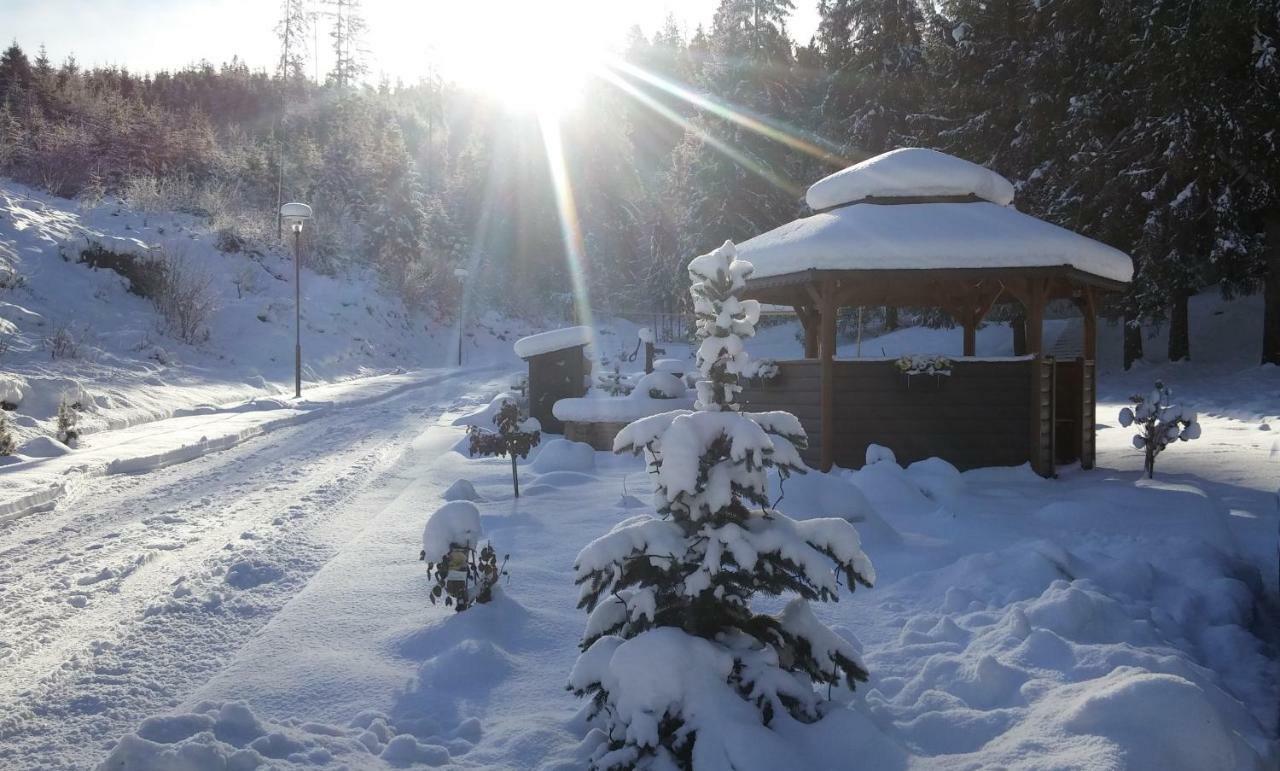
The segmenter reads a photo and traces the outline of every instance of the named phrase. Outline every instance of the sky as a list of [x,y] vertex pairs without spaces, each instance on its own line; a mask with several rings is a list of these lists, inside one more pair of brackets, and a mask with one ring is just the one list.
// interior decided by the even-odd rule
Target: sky
[[[633,24],[652,34],[670,13],[687,32],[711,20],[718,0],[387,0],[364,0],[371,80],[382,76],[414,82],[434,64],[445,77],[463,83],[481,76],[493,60],[514,47],[527,47],[531,32],[559,47],[585,45],[593,49],[619,44]],[[140,72],[179,68],[205,59],[218,64],[237,55],[252,67],[274,68],[279,52],[273,29],[280,11],[280,0],[0,0],[0,34],[16,40],[32,54],[43,43],[55,64],[73,52],[82,67],[115,64]],[[816,0],[797,0],[790,31],[795,38],[806,42],[817,25]],[[327,21],[322,20],[312,45],[319,45],[321,74],[328,61]]]

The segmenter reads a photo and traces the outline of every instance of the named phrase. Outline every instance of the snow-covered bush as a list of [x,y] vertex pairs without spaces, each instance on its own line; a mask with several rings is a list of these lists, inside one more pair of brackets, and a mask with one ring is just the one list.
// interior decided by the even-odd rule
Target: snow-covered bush
[[470,501],[454,501],[445,504],[429,518],[424,529],[420,559],[426,562],[435,582],[429,595],[433,604],[439,600],[461,612],[476,603],[488,603],[492,598],[492,591],[502,576],[507,574],[505,567],[508,555],[499,566],[494,548],[489,541],[480,546],[480,539],[483,533],[478,508]]
[[79,435],[77,427],[79,417],[75,405],[64,396],[59,404],[56,426],[56,439],[66,445],[74,447]]
[[11,430],[8,415],[4,412],[0,410],[0,456],[5,456],[12,455],[16,449],[16,440]]
[[[854,647],[815,618],[808,601],[837,599],[841,583],[871,585],[875,575],[852,524],[832,517],[798,522],[769,507],[766,475],[771,467],[782,477],[805,470],[796,448],[806,442],[799,420],[786,412],[745,413],[735,401],[739,379],[750,367],[742,340],[753,335],[759,304],[736,297],[753,269],[728,242],[689,263],[699,344],[696,410],[677,410],[634,421],[617,434],[615,452],[645,452],[656,480],[659,516],[639,516],[623,522],[579,552],[574,579],[581,587],[580,606],[590,611],[579,657],[570,678],[570,689],[592,699],[591,716],[608,736],[592,760],[595,768],[728,768],[731,756],[752,752],[740,742],[745,733],[764,731],[781,712],[807,723],[818,719],[826,685],[864,680],[867,674]],[[753,596],[794,594],[779,616],[757,613],[750,607]]]
[[687,389],[683,380],[667,372],[654,372],[642,376],[636,385],[636,391],[653,399],[674,399],[685,397]]
[[50,352],[50,358],[54,360],[65,359],[79,359],[81,354],[81,341],[82,333],[69,324],[59,322],[54,325],[49,335],[43,340],[45,348]]
[[185,343],[196,344],[206,341],[209,336],[208,324],[217,306],[216,297],[210,274],[200,269],[181,252],[169,252],[162,256],[163,270],[160,274],[153,301],[163,320],[163,330]]
[[510,456],[514,496],[519,497],[517,459],[527,457],[529,451],[540,442],[540,425],[536,419],[522,417],[519,407],[513,400],[504,401],[492,419],[497,428],[496,432],[487,430],[475,424],[468,428],[468,448],[471,456]]
[[1133,439],[1134,448],[1145,451],[1144,470],[1148,478],[1153,478],[1155,458],[1173,441],[1189,441],[1200,437],[1201,429],[1195,412],[1184,406],[1174,403],[1172,392],[1162,381],[1157,380],[1151,393],[1146,396],[1134,395],[1129,398],[1135,407],[1124,407],[1119,414],[1119,421],[1122,426],[1127,427],[1136,423],[1140,431]]

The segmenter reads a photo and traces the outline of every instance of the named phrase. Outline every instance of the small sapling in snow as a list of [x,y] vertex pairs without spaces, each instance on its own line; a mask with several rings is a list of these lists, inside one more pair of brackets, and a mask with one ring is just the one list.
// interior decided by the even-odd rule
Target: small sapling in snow
[[74,446],[79,436],[77,426],[79,417],[76,411],[76,406],[64,397],[59,404],[56,427],[56,437],[58,441],[69,446]]
[[1158,380],[1148,396],[1134,395],[1130,399],[1135,406],[1123,408],[1119,414],[1119,423],[1125,427],[1136,424],[1140,432],[1133,437],[1134,448],[1145,451],[1144,470],[1148,479],[1153,478],[1155,459],[1173,441],[1189,441],[1200,437],[1201,431],[1195,411],[1174,403],[1171,389]]
[[536,419],[523,417],[514,401],[507,400],[493,419],[498,431],[491,431],[472,425],[468,430],[470,456],[509,456],[511,460],[514,496],[519,498],[519,488],[517,468],[517,459],[526,458],[530,450],[540,442],[540,425]]

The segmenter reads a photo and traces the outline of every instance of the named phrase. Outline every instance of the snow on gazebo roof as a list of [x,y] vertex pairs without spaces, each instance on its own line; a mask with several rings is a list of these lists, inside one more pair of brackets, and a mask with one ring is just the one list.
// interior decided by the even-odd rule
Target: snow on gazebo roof
[[[1006,179],[982,167],[933,150],[903,149],[881,155],[825,178],[810,188],[807,198],[812,207],[826,210],[791,222],[739,244],[739,255],[754,264],[753,280],[817,270],[916,270],[1045,268],[1068,267],[1114,282],[1127,283],[1134,272],[1130,257],[1117,249],[1017,211],[1012,205],[1013,189]],[[941,201],[937,198],[972,196],[981,200]],[[893,203],[875,204],[874,198],[893,198]]]
[[935,150],[924,148],[899,148],[863,161],[826,177],[811,186],[806,195],[806,201],[811,208],[818,211],[872,197],[946,197],[971,195],[1001,205],[1010,205],[1014,197],[1014,186],[1004,177],[982,166]]

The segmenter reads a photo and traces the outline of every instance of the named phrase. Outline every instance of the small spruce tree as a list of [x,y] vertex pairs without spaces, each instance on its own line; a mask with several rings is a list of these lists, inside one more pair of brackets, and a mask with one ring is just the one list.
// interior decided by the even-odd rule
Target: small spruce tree
[[8,415],[4,412],[0,410],[0,456],[5,456],[12,455],[16,450],[17,443],[10,426]]
[[540,425],[536,419],[522,417],[519,407],[513,400],[506,400],[492,420],[498,428],[496,432],[472,425],[468,430],[470,456],[509,456],[511,460],[514,497],[519,498],[519,487],[517,467],[517,458],[526,458],[530,450],[540,442]]
[[1153,478],[1156,457],[1175,441],[1189,441],[1200,437],[1201,429],[1195,412],[1174,402],[1172,392],[1162,381],[1157,380],[1152,391],[1148,396],[1136,395],[1129,397],[1134,407],[1124,407],[1119,413],[1119,423],[1126,428],[1136,423],[1140,432],[1133,437],[1134,448],[1145,451],[1144,470],[1148,479]]
[[[697,758],[730,758],[754,751],[741,745],[742,732],[723,730],[724,721],[744,720],[761,732],[783,713],[804,723],[818,720],[826,686],[864,681],[867,674],[854,647],[819,621],[807,603],[837,599],[840,583],[871,585],[875,575],[853,526],[840,518],[796,521],[768,506],[766,472],[773,467],[781,477],[805,470],[796,448],[805,446],[805,434],[797,418],[785,412],[747,413],[736,403],[740,379],[753,371],[742,342],[753,335],[759,303],[735,297],[752,271],[750,263],[737,259],[732,242],[688,264],[699,337],[697,399],[694,410],[678,410],[632,422],[615,439],[615,452],[645,452],[656,480],[658,515],[629,519],[582,550],[575,563],[575,580],[581,587],[580,605],[590,613],[569,689],[592,700],[591,715],[609,737],[593,758],[594,768],[694,767]],[[794,595],[779,615],[759,613],[750,607],[754,596]],[[771,730],[765,740],[778,742]]]
[[57,415],[56,432],[57,440],[69,446],[74,446],[80,434],[77,428],[79,416],[74,405],[64,397],[60,402]]

